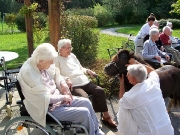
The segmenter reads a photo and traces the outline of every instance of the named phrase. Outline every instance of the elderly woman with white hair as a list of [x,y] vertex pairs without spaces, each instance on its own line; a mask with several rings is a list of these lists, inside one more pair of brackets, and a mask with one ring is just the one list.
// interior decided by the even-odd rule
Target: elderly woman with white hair
[[172,40],[170,38],[171,32],[171,28],[169,26],[165,26],[163,29],[163,33],[160,34],[160,38],[163,44],[163,45],[167,52],[172,54],[173,58],[173,60],[178,64],[176,65],[180,65],[180,52],[172,47],[171,44],[172,46]]
[[157,48],[156,44],[156,41],[160,40],[159,39],[159,30],[156,28],[152,28],[151,30],[150,28],[149,35],[150,35],[149,40],[145,41],[144,44],[142,52],[142,55],[146,62],[150,64],[153,68],[157,69],[157,68],[161,67],[161,64],[166,63],[170,60],[170,59],[169,55],[165,52],[163,52]]
[[133,58],[129,60],[130,65],[128,65],[127,70],[128,70],[127,75],[127,77],[129,81],[133,86],[128,92],[125,92],[124,85],[124,76],[120,77],[120,86],[121,84],[119,95],[120,98],[119,103],[119,110],[117,115],[119,124],[118,127],[118,131],[119,135],[174,135],[174,130],[171,124],[171,122],[165,106],[165,104],[160,87],[159,78],[158,74],[150,67],[145,65],[143,65],[136,61]]
[[85,98],[83,98],[72,96],[66,83],[62,76],[60,74],[59,69],[56,68],[54,62],[55,57],[57,57],[57,53],[55,49],[50,43],[44,43],[36,47],[31,57],[26,60],[21,68],[17,78],[19,82],[22,89],[22,92],[25,98],[24,103],[27,110],[30,115],[35,121],[44,126],[46,125],[46,114],[48,110],[59,120],[64,121],[70,121],[74,123],[79,123],[85,126],[89,132],[89,135],[104,135],[104,133],[99,129],[98,122],[97,118],[93,109],[90,101]]
[[88,94],[91,94],[92,96],[92,102],[95,112],[101,112],[103,113],[103,117],[102,120],[112,126],[115,127],[117,126],[115,122],[116,121],[113,121],[109,114],[108,109],[106,102],[105,93],[103,89],[92,82],[88,79],[87,74],[89,74],[92,76],[96,75],[96,73],[92,71],[81,66],[80,62],[79,61],[73,53],[70,52],[72,51],[71,40],[69,39],[63,39],[58,41],[58,50],[59,54],[56,60],[55,61],[56,67],[58,67],[60,71],[60,74],[65,77],[67,83],[71,89],[71,93],[76,96],[80,96],[83,97],[88,98]]

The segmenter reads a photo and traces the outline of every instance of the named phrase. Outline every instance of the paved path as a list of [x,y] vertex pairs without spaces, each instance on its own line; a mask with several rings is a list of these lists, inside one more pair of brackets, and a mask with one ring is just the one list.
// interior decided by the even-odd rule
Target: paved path
[[[118,36],[122,37],[129,38],[129,36],[130,35],[121,33],[115,32],[117,29],[125,28],[124,27],[120,27],[122,28],[118,27],[116,28],[111,28],[100,30],[100,33],[106,34],[114,36]],[[135,37],[136,36],[131,36],[131,39],[134,39]]]
[[[3,135],[3,131],[6,124],[9,120],[14,118],[20,116],[19,106],[16,103],[16,101],[20,100],[20,98],[16,89],[14,89],[13,96],[13,100],[11,106],[12,112],[12,116],[11,118],[7,117],[6,108],[5,102],[6,104],[5,90],[2,88],[0,88],[0,135]],[[107,125],[102,124],[102,131],[106,133],[106,135],[115,135],[117,131],[117,129],[113,128],[110,129]],[[116,114],[117,110],[117,109],[116,107],[115,111],[115,113],[113,109],[114,109],[111,103],[109,103],[109,100],[107,100],[109,108],[109,109],[111,112],[113,119],[115,115],[112,114]],[[100,113],[97,113],[98,118],[100,119]],[[69,135],[69,133],[66,133],[66,135]]]

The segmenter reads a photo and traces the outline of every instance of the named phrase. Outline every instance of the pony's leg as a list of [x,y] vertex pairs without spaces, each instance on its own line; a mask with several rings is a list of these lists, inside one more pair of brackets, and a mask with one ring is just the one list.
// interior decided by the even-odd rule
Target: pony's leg
[[170,113],[171,111],[171,109],[173,105],[173,99],[169,98],[168,97],[169,101],[167,109],[167,112]]

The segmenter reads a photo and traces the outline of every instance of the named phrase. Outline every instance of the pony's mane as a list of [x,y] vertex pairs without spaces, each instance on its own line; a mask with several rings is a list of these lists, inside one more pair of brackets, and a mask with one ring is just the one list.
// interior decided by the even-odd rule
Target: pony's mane
[[144,61],[144,60],[142,56],[138,54],[134,54],[134,52],[124,49],[120,49],[118,53],[114,56],[112,57],[112,61],[118,62],[116,61],[118,61],[118,55],[120,55],[122,53],[126,53],[128,57],[128,61],[129,60],[132,58],[133,58],[139,62],[143,64],[149,65]]

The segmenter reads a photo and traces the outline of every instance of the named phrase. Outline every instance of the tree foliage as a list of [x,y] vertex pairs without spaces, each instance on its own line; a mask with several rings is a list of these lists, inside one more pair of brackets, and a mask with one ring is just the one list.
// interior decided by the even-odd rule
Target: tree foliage
[[173,10],[170,11],[170,13],[175,13],[180,14],[180,0],[177,0],[177,2],[172,4],[171,6],[173,7]]
[[106,6],[110,13],[111,12],[112,12],[116,21],[120,24],[129,23],[144,23],[151,12],[154,13],[157,19],[165,18],[176,18],[178,17],[173,14],[169,14],[169,12],[171,9],[171,4],[176,1],[174,0],[135,0],[102,0],[102,3]]

